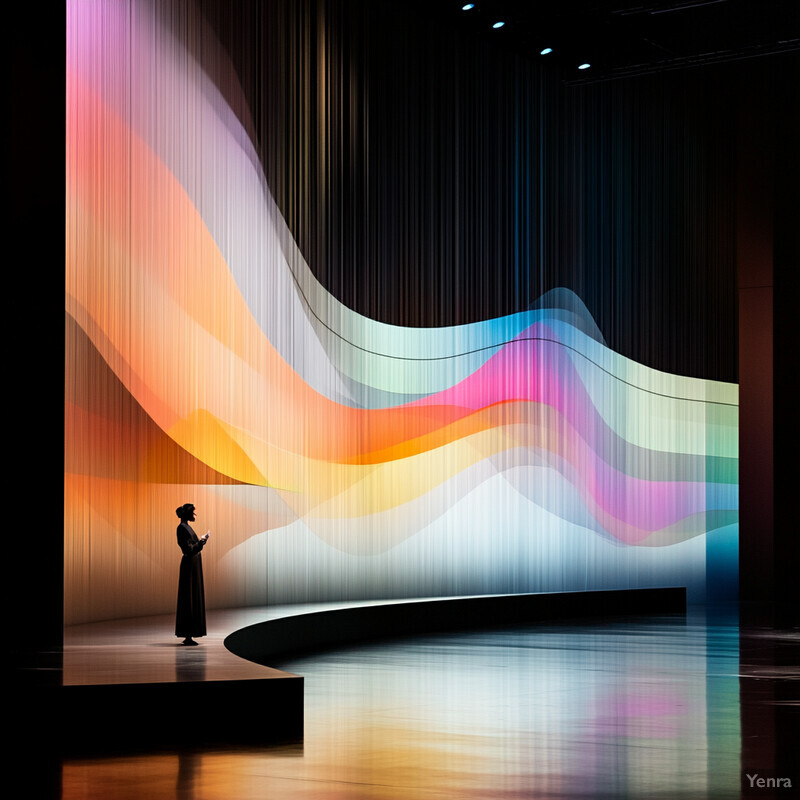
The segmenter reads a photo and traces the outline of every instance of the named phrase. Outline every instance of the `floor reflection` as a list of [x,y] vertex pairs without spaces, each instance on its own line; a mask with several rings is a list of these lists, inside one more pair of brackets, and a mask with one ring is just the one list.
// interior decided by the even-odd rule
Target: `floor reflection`
[[739,797],[741,776],[741,744],[739,698],[739,627],[734,612],[708,620],[704,611],[685,616],[617,621],[600,625],[545,625],[407,639],[352,648],[275,665],[306,677],[306,731],[303,745],[251,751],[207,751],[188,749],[183,754],[65,762],[62,774],[63,798],[287,798],[370,799],[419,798]]

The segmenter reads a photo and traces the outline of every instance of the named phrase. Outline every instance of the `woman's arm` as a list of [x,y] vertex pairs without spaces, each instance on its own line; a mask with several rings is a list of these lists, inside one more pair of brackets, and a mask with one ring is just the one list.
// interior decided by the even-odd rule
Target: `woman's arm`
[[192,536],[189,530],[181,524],[177,530],[177,540],[180,548],[184,555],[193,556],[199,553],[203,548],[207,540],[207,536],[200,539]]

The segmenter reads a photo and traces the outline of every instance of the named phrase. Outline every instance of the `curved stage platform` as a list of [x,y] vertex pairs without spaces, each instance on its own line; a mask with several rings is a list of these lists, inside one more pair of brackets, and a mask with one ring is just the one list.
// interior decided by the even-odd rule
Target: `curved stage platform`
[[[199,647],[182,647],[172,635],[172,615],[74,626],[65,629],[61,720],[65,721],[64,741],[67,752],[169,747],[191,740],[194,744],[259,743],[303,739],[303,677],[267,666],[291,655],[319,651],[356,642],[452,630],[478,629],[527,622],[573,619],[602,619],[610,616],[686,612],[686,596],[684,588],[671,588],[543,594],[363,601],[256,608],[208,612],[208,635]],[[141,742],[143,729],[147,731],[146,742]]]

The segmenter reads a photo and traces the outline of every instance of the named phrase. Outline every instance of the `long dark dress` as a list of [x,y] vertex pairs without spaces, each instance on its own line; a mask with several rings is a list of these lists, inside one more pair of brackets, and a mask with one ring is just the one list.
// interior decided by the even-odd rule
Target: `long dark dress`
[[177,527],[177,540],[183,554],[180,565],[175,635],[186,638],[206,636],[206,622],[201,550],[205,544],[185,521]]

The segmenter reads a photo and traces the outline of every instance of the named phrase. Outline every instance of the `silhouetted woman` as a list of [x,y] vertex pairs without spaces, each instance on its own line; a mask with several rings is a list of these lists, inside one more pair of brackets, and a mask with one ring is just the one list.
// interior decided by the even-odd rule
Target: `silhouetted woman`
[[188,523],[196,519],[195,505],[188,503],[176,509],[177,516],[181,519],[181,523],[177,528],[177,542],[183,554],[180,565],[175,635],[184,638],[183,645],[198,645],[192,638],[206,636],[206,626],[204,592],[201,551],[210,537],[209,531],[200,539]]

